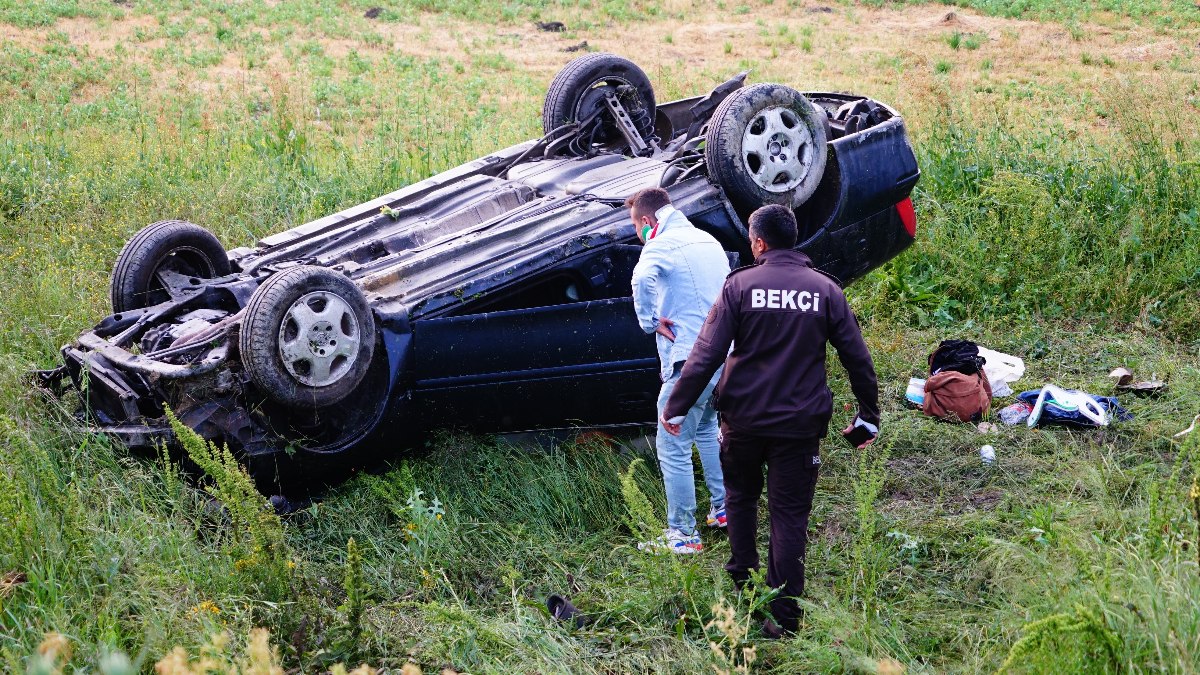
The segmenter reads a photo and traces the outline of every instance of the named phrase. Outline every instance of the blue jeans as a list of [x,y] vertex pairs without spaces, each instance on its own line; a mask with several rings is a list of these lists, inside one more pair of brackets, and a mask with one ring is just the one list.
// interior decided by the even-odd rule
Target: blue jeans
[[[670,435],[659,423],[656,438],[657,457],[664,480],[667,503],[667,525],[688,534],[694,533],[696,524],[695,514],[696,506],[695,481],[692,457],[693,442],[698,450],[712,506],[719,507],[724,506],[725,492],[719,450],[717,413],[713,405],[712,394],[721,373],[719,369],[696,402],[686,414],[679,436]],[[671,377],[662,384],[657,404],[660,419],[665,405],[681,373],[681,364],[676,364]]]

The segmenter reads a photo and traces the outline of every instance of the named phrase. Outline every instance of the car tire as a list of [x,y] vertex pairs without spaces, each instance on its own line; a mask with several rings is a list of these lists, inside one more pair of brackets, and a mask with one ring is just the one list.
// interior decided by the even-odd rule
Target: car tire
[[110,297],[114,314],[151,306],[170,300],[170,295],[157,276],[163,269],[195,279],[209,279],[230,274],[231,268],[226,251],[218,239],[206,229],[187,221],[167,220],[153,223],[143,228],[128,241],[119,253],[110,281]]
[[780,204],[793,208],[800,206],[815,192],[821,180],[827,158],[828,123],[824,111],[794,89],[780,84],[762,83],[738,90],[725,99],[713,114],[706,134],[705,157],[710,177],[722,187],[739,212],[745,215],[764,204]]
[[341,401],[354,391],[368,371],[374,351],[376,331],[372,313],[364,295],[355,283],[342,274],[320,266],[298,266],[279,272],[262,283],[247,303],[239,337],[241,363],[254,385],[270,399],[288,406],[307,409],[328,407]]
[[[604,105],[604,91],[625,87],[622,102],[643,139],[648,140],[654,136],[656,105],[655,96],[648,77],[642,69],[628,59],[609,53],[594,53],[577,58],[562,68],[549,85],[544,101],[542,117],[544,134],[548,134],[562,125],[580,120]],[[596,141],[612,151],[626,144],[624,137],[614,123],[610,120],[597,135]],[[567,151],[576,154],[585,154],[587,145],[571,144]]]

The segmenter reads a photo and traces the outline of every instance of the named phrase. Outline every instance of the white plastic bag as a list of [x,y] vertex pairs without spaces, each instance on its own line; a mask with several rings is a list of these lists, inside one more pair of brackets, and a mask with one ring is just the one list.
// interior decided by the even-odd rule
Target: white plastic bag
[[984,370],[991,385],[994,398],[1010,396],[1013,392],[1009,384],[1018,380],[1022,377],[1025,371],[1024,363],[1021,358],[999,352],[980,346],[978,349],[979,355],[985,359]]

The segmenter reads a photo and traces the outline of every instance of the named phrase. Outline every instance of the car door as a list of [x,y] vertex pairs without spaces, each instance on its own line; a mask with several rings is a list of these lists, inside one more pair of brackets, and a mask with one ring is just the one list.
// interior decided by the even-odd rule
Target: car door
[[659,381],[655,340],[639,328],[629,294],[629,278],[638,248],[611,247],[595,253],[592,260],[555,269],[522,283],[513,298],[489,298],[479,304],[482,311],[471,311],[454,316],[416,321],[413,328],[415,361],[413,394],[425,424],[489,431],[508,431],[571,426],[594,426],[653,422]]

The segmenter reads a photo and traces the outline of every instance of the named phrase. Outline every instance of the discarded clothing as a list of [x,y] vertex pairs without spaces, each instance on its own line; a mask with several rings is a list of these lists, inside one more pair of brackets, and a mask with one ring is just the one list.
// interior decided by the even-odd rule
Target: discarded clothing
[[925,392],[922,409],[925,414],[948,421],[973,422],[979,421],[989,408],[992,398],[992,391],[986,375],[981,369],[969,375],[955,370],[944,370],[931,376],[925,383]]
[[1015,425],[1023,423],[1026,421],[1033,409],[1032,405],[1023,401],[1018,401],[1000,410],[999,413],[1000,420],[1007,425]]
[[969,375],[980,372],[984,364],[984,360],[979,354],[979,347],[974,343],[967,340],[954,339],[942,341],[939,345],[931,354],[929,358],[930,374],[935,374],[945,371],[954,371]]
[[[1101,426],[1086,410],[1082,409],[1075,397],[1079,395],[1091,398],[1103,412],[1106,423],[1112,421],[1129,421],[1133,416],[1120,405],[1115,397],[1102,397],[1075,390],[1063,390],[1050,384],[1042,389],[1025,391],[1018,395],[1019,400],[1028,404],[1037,412],[1038,400],[1044,390],[1049,389],[1037,418],[1031,412],[1030,419],[1034,422],[1029,426],[1051,424],[1060,424],[1082,428]],[[1055,396],[1054,393],[1060,393],[1061,398]]]

